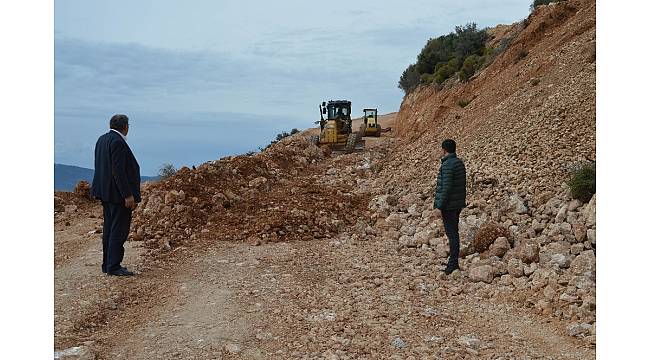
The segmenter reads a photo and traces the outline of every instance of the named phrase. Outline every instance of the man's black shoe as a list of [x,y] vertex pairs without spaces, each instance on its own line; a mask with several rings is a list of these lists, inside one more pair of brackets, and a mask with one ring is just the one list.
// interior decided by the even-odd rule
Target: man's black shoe
[[117,276],[132,276],[135,274],[127,269],[128,268],[123,267],[117,270],[111,271],[110,272],[109,270],[108,275]]
[[448,275],[452,274],[455,270],[460,270],[459,266],[457,264],[451,265],[448,264],[444,271],[444,273]]

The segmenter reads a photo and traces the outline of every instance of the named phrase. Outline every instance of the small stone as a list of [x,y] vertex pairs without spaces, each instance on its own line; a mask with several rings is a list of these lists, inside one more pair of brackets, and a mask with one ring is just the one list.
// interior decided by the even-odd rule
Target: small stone
[[519,195],[515,194],[515,195],[511,196],[508,204],[510,209],[512,209],[515,213],[520,214],[525,214],[529,211],[524,202],[524,201]]
[[573,295],[570,295],[566,293],[562,293],[559,298],[561,300],[570,303],[575,303],[578,301],[578,297]]
[[396,348],[401,349],[405,347],[406,345],[406,343],[399,337],[395,338],[390,344]]
[[54,359],[57,360],[95,360],[95,355],[91,349],[87,346],[83,345],[84,346],[79,346],[68,348],[64,350],[55,352],[54,355]]
[[508,261],[507,268],[508,272],[512,277],[516,278],[520,277],[524,275],[524,271],[523,264],[520,259],[513,258]]
[[246,242],[250,245],[254,246],[258,246],[261,245],[261,241],[259,237],[255,236],[249,236]]
[[556,294],[556,286],[549,284],[544,288],[543,293],[545,298],[550,301],[551,300],[553,300]]
[[569,257],[563,254],[553,254],[551,257],[550,264],[558,266],[560,268],[564,269],[569,267],[570,263],[571,262]]
[[468,348],[476,350],[478,349],[481,343],[481,340],[476,337],[472,335],[464,335],[457,339],[457,343],[462,346],[468,347]]
[[568,326],[567,327],[567,331],[570,336],[577,337],[583,337],[590,334],[590,333],[592,329],[592,325],[585,323],[575,323]]
[[169,241],[168,240],[164,240],[161,245],[161,248],[166,251],[171,251],[172,248]]
[[524,267],[524,274],[525,276],[529,276],[535,272],[538,268],[537,264],[536,263],[533,263],[529,264],[525,264]]
[[573,199],[568,205],[568,211],[573,211],[577,210],[581,205],[582,207],[582,203],[580,200],[576,199]]
[[234,343],[229,343],[224,346],[224,350],[229,353],[232,354],[237,354],[241,352],[241,349],[239,345]]
[[175,202],[178,195],[178,192],[174,190],[171,190],[166,193],[164,197],[164,201],[165,205],[170,205],[174,203]]
[[177,197],[177,201],[179,202],[183,202],[186,198],[186,195],[184,191],[182,190],[181,189],[178,193]]
[[264,177],[260,176],[250,181],[248,185],[250,186],[248,187],[256,188],[267,183],[268,179]]
[[564,222],[566,220],[567,216],[568,207],[566,204],[559,209],[555,219],[555,223],[559,224]]
[[69,213],[76,212],[78,209],[77,205],[65,205],[65,207],[64,208],[66,213]]
[[581,253],[585,248],[584,244],[582,243],[576,243],[578,244],[573,244],[571,247],[570,253],[574,255],[577,255]]
[[588,241],[592,244],[596,244],[596,231],[592,229],[588,229],[590,230],[587,230],[587,237]]
[[576,223],[574,224],[573,225],[573,233],[577,242],[583,242],[586,240],[588,231],[585,225],[580,223]]
[[511,279],[514,286],[517,290],[522,290],[530,288],[530,283],[528,278],[524,276],[519,277]]

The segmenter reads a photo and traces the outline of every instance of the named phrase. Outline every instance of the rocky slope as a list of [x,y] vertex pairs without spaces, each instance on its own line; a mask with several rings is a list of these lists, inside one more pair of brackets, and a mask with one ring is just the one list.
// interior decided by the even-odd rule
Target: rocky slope
[[[387,230],[381,235],[385,241],[397,241],[400,245],[432,248],[440,257],[446,253],[446,240],[442,238],[441,222],[430,209],[430,192],[437,176],[439,149],[442,139],[451,138],[457,140],[459,156],[464,159],[468,169],[469,207],[462,213],[461,228],[464,252],[469,254],[481,226],[507,229],[506,237],[480,256],[470,255],[461,264],[472,280],[505,285],[530,294],[529,301],[538,311],[574,321],[568,331],[581,336],[595,333],[595,195],[587,205],[571,199],[566,183],[573,168],[586,161],[595,160],[595,1],[567,1],[537,8],[525,22],[513,25],[499,36],[512,37],[510,47],[467,83],[447,82],[442,90],[423,86],[404,99],[397,120],[397,130],[403,140],[382,167],[372,188],[381,189],[386,194],[373,198],[378,203],[384,204],[387,195],[397,200],[397,206],[385,206],[382,224]],[[459,100],[472,100],[465,108],[458,105]],[[497,238],[488,236],[488,243]]]

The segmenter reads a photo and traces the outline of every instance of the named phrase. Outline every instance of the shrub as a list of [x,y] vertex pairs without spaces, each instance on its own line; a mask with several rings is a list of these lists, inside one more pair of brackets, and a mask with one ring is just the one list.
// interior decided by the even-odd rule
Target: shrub
[[300,132],[297,128],[293,128],[290,132],[283,131],[283,132],[276,134],[276,136],[275,140],[272,140],[265,148],[259,147],[259,151],[263,151],[273,145],[285,138]]
[[176,168],[170,163],[164,163],[160,168],[158,173],[161,179],[165,179],[175,174],[176,172]]
[[[416,88],[419,83],[429,84],[433,83],[440,84],[460,70],[466,58],[472,55],[476,55],[481,56],[485,51],[485,43],[488,39],[488,35],[485,29],[478,30],[476,24],[472,23],[464,26],[457,26],[454,32],[435,38],[429,39],[417,57],[416,63],[408,66],[404,71],[400,79],[398,87],[408,94]],[[432,76],[425,76],[427,74]]]
[[425,84],[430,84],[434,82],[434,78],[433,74],[422,74],[420,77],[420,83]]
[[459,65],[459,61],[455,58],[452,59],[445,63],[440,63],[436,66],[436,70],[433,76],[435,83],[441,84],[447,79],[454,75],[458,69]]
[[575,170],[574,170],[571,178],[568,183],[570,188],[572,197],[581,201],[586,204],[596,192],[596,166],[594,161],[580,166]]
[[469,80],[481,66],[485,58],[475,54],[467,57],[464,62],[459,72],[459,78],[463,81]]
[[471,101],[472,100],[466,100],[460,99],[462,100],[458,100],[457,104],[462,108],[463,108],[468,105]]
[[534,86],[537,86],[540,82],[541,80],[539,78],[535,78],[531,80],[531,84]]
[[489,249],[490,245],[499,237],[510,237],[507,229],[493,222],[488,222],[481,225],[472,243],[473,250],[476,252],[481,253]]

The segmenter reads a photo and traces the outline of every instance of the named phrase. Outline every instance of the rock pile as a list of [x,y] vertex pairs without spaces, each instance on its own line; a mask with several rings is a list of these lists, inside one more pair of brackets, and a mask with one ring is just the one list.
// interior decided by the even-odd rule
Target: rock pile
[[220,160],[203,164],[194,170],[182,168],[173,176],[157,183],[147,184],[144,188],[143,203],[136,209],[132,229],[132,239],[143,241],[150,248],[168,250],[200,240],[217,241],[221,240],[246,241],[252,244],[331,237],[347,224],[356,223],[358,208],[365,208],[366,201],[363,197],[351,194],[351,184],[331,184],[318,171],[323,155],[321,149],[309,143],[307,137],[296,135],[284,139],[265,151],[249,156],[226,157]]

